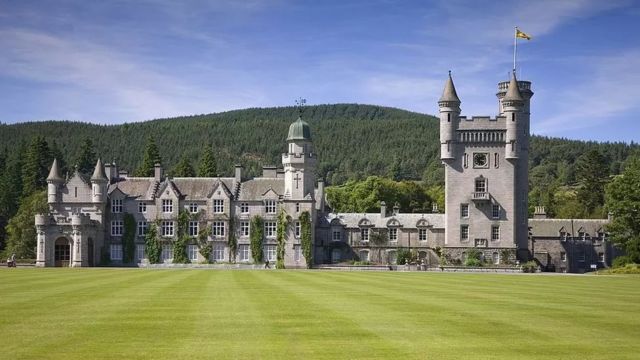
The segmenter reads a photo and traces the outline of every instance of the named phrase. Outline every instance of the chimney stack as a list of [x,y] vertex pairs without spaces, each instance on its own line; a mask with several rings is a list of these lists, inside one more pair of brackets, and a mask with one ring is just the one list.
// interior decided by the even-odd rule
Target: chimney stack
[[163,171],[162,167],[160,163],[156,163],[154,169],[154,177],[156,182],[160,182],[162,180],[163,176]]
[[240,183],[242,180],[242,174],[243,166],[239,164],[236,164],[235,167],[235,181],[236,183]]
[[385,218],[386,216],[386,205],[385,201],[381,201],[380,204],[380,213],[382,218]]

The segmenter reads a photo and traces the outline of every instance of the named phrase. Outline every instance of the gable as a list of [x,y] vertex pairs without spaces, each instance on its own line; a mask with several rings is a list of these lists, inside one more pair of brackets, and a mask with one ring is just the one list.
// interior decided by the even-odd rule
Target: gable
[[61,190],[62,196],[62,202],[67,203],[79,203],[92,202],[92,190],[91,185],[86,182],[77,172],[74,176],[69,179],[65,185]]

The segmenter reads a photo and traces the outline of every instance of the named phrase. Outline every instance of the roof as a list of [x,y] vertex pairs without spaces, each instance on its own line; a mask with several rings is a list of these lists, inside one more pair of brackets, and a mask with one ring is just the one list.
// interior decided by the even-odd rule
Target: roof
[[378,228],[386,228],[388,225],[393,224],[395,220],[398,225],[407,228],[416,228],[420,222],[420,226],[430,226],[434,228],[440,228],[444,229],[445,223],[445,214],[423,213],[400,213],[396,215],[390,215],[383,218],[380,213],[328,213],[323,220],[329,225],[333,220],[338,220],[340,224],[348,228],[360,227],[362,220],[366,219],[369,225]]
[[598,232],[602,230],[605,225],[609,223],[609,219],[529,219],[528,221],[531,232],[534,237],[559,237],[561,231],[566,232],[568,235],[573,237],[578,236],[578,232],[581,230],[591,236],[595,236]]
[[93,174],[90,179],[92,181],[98,181],[102,180],[106,181],[108,180],[105,174],[103,165],[101,159],[98,159],[94,170]]
[[241,200],[256,200],[261,199],[264,194],[271,190],[281,197],[284,193],[284,178],[256,178],[242,183],[240,187],[239,198]]
[[211,196],[215,189],[221,186],[223,191],[230,197],[234,197],[231,190],[234,178],[197,178],[173,178],[171,181],[186,200],[198,200],[205,199]]
[[125,180],[109,185],[108,194],[111,194],[115,189],[119,189],[122,192],[130,197],[137,198],[141,200],[151,200],[154,198],[156,186],[155,178],[137,178],[126,178]]
[[64,180],[60,174],[60,170],[58,164],[57,159],[54,158],[50,172],[46,180],[49,181],[54,181],[63,182]]
[[310,129],[309,125],[299,117],[297,120],[290,125],[288,134],[287,141],[294,140],[311,140],[311,136]]
[[460,100],[457,94],[451,75],[449,71],[449,75],[443,91],[443,93],[440,99],[439,98],[439,102],[456,102],[460,103]]
[[521,95],[516,77],[515,72],[512,75],[506,94],[503,99],[503,100],[510,101],[523,101],[522,95]]

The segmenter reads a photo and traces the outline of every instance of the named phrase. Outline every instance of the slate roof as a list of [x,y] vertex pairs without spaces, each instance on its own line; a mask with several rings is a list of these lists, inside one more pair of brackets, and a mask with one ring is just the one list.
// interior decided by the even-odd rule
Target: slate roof
[[388,223],[394,219],[398,221],[401,226],[407,228],[415,228],[420,220],[426,220],[428,226],[444,229],[445,223],[445,215],[429,213],[425,214],[415,213],[400,213],[396,215],[389,215],[383,218],[380,213],[329,213],[324,218],[322,223],[329,224],[335,219],[339,220],[341,224],[348,228],[352,228],[359,227],[360,221],[366,218],[370,223],[372,225],[377,228],[386,228]]
[[215,189],[220,185],[222,190],[226,192],[230,197],[234,197],[234,193],[232,192],[233,186],[234,178],[174,178],[171,180],[180,194],[185,197],[186,200],[202,200],[210,197]]
[[238,200],[254,200],[261,199],[263,195],[271,189],[278,195],[280,196],[284,195],[284,178],[256,178],[242,183],[239,192]]
[[56,181],[60,182],[64,181],[61,175],[60,176],[60,171],[57,160],[58,159],[54,159],[50,172],[46,180],[51,181]]
[[506,94],[503,99],[503,100],[510,101],[523,101],[522,95],[521,95],[518,84],[516,79],[515,72],[512,75]]
[[118,189],[130,197],[137,198],[141,200],[153,200],[155,195],[156,183],[154,178],[132,177],[134,178],[126,178],[125,180],[108,185],[108,194],[110,194],[116,189]]
[[581,229],[592,237],[597,236],[598,231],[603,231],[604,226],[609,223],[609,219],[529,219],[529,226],[534,237],[559,237],[561,229],[572,237],[577,237]]
[[449,71],[449,75],[443,91],[443,93],[440,99],[439,98],[439,102],[456,102],[460,103],[460,100],[457,94],[451,75]]

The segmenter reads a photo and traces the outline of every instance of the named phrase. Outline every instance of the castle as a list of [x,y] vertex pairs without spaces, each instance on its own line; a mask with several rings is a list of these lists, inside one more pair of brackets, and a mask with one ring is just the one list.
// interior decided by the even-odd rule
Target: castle
[[[528,219],[528,173],[531,83],[517,80],[514,73],[510,81],[498,83],[498,115],[494,118],[461,116],[460,102],[450,73],[439,101],[441,158],[445,171],[445,213],[400,213],[397,207],[389,209],[383,202],[379,213],[333,213],[325,200],[323,181],[315,176],[316,159],[309,125],[300,118],[290,125],[281,167],[265,166],[261,177],[243,179],[241,166],[236,166],[234,177],[194,178],[171,178],[164,176],[161,164],[156,164],[154,177],[132,177],[115,166],[98,161],[90,179],[76,171],[68,180],[63,179],[55,159],[47,179],[49,213],[36,215],[37,243],[37,266],[94,266],[106,260],[115,265],[123,263],[123,237],[126,231],[135,231],[135,263],[147,264],[144,239],[151,223],[156,224],[162,243],[161,262],[172,262],[173,244],[177,236],[178,217],[181,211],[196,215],[188,223],[188,235],[193,239],[185,248],[191,262],[203,261],[253,263],[251,248],[252,218],[262,217],[263,252],[265,261],[276,262],[278,213],[283,210],[291,224],[284,229],[284,266],[303,267],[306,263],[301,243],[302,229],[300,220],[303,213],[310,214],[312,254],[314,264],[333,263],[354,259],[395,264],[400,247],[416,251],[421,262],[434,267],[442,262],[461,263],[472,248],[480,252],[481,259],[499,265],[534,259],[547,271],[582,272],[608,266],[615,255],[604,230],[607,220],[563,219],[546,219],[543,208],[538,207],[533,219]],[[212,253],[209,259],[204,259],[195,240],[205,228]],[[133,216],[135,228],[125,229],[125,215]],[[230,252],[230,237],[237,242],[236,252]]]

